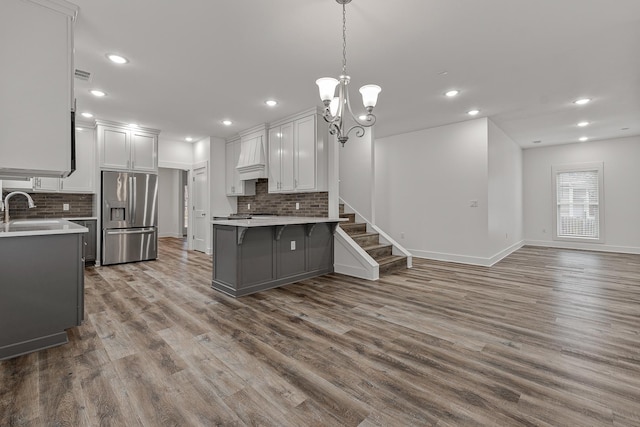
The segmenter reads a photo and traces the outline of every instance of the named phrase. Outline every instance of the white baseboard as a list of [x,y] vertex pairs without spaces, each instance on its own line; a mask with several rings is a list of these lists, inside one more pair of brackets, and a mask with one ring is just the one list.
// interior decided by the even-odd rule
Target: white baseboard
[[378,280],[378,268],[376,265],[375,269],[367,271],[367,269],[360,267],[360,268],[352,266],[334,263],[334,272],[337,273],[346,275],[367,280]]
[[162,233],[158,234],[159,239],[160,238],[167,237],[179,238],[183,238],[184,237],[182,234],[178,233]]
[[640,247],[615,246],[596,243],[584,243],[560,241],[525,240],[525,245],[535,246],[582,250],[608,252],[634,254],[640,254]]
[[524,241],[520,241],[490,257],[481,257],[435,252],[409,249],[410,253],[415,257],[435,260],[440,261],[466,264],[490,267],[501,260],[522,247],[525,243]]

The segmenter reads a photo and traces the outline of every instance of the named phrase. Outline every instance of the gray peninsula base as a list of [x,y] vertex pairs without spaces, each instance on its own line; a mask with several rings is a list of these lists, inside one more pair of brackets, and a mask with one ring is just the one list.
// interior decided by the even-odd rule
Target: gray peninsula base
[[333,237],[338,221],[301,224],[269,225],[254,227],[246,227],[235,225],[213,224],[213,276],[212,287],[229,295],[237,297],[276,287],[333,272],[334,248]]

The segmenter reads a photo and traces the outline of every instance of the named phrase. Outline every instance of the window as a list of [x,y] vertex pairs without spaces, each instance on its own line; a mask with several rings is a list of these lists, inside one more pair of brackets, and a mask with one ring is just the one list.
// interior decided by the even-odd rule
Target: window
[[554,240],[578,240],[596,242],[603,242],[603,211],[603,163],[591,163],[587,164],[553,166],[553,188],[555,202],[554,229]]

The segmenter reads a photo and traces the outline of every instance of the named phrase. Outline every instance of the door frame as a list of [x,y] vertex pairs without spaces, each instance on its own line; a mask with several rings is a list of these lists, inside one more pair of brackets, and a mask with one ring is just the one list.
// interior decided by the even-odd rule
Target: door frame
[[[193,240],[194,232],[195,232],[193,220],[194,219],[193,212],[195,209],[194,185],[195,175],[195,170],[203,168],[206,168],[206,184],[207,182],[206,200],[205,204],[208,208],[206,212],[210,212],[210,203],[209,205],[210,193],[209,188],[210,182],[209,178],[210,174],[209,161],[204,161],[193,164],[192,168],[189,170],[188,179],[189,202],[191,215],[190,213],[188,220],[188,250],[194,250]],[[212,255],[211,246],[211,233],[207,233],[205,237],[205,254]],[[212,228],[211,224],[209,228]]]

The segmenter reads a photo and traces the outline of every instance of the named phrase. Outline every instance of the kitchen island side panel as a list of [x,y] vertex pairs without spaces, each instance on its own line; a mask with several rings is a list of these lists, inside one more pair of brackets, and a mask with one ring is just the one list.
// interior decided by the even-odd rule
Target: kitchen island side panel
[[67,342],[66,329],[80,325],[83,315],[82,234],[61,234],[59,235],[9,237],[0,239],[0,257],[2,268],[2,279],[0,284],[0,360]]
[[237,227],[213,226],[213,240],[214,244],[213,253],[214,266],[213,264],[214,275],[214,279],[224,284],[234,288],[238,282],[238,262],[239,248],[237,244]]
[[308,237],[307,246],[308,244],[307,257],[307,271],[317,271],[325,273],[333,272],[334,256],[334,236],[335,224],[327,223],[315,224],[315,226]]
[[277,251],[277,278],[286,278],[305,273],[307,271],[306,260],[306,246],[305,225],[295,225],[285,227],[276,243]]
[[246,289],[258,284],[269,282],[277,278],[274,269],[274,250],[273,246],[274,236],[274,232],[273,227],[260,227],[246,230],[239,248],[240,255],[239,258],[239,273],[240,279],[236,286],[238,290]]

